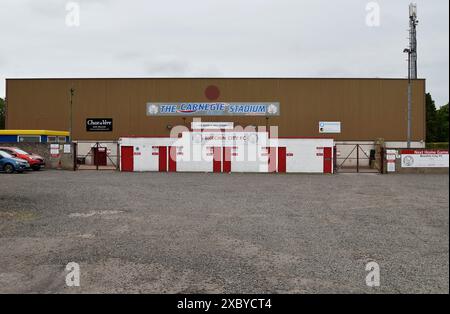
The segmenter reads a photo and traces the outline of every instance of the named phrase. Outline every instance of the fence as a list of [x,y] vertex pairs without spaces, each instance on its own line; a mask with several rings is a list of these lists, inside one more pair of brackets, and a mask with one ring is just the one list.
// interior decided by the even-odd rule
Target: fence
[[384,163],[384,149],[381,145],[367,144],[336,144],[334,156],[335,156],[334,164],[337,173],[383,173]]
[[89,142],[91,141],[78,141],[74,143],[74,170],[117,170],[119,167],[119,160],[120,156],[117,142],[115,141]]

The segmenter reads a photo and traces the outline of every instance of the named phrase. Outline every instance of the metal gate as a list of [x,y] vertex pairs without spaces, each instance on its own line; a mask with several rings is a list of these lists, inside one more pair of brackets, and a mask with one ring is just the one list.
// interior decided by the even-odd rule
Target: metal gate
[[118,170],[119,166],[119,158],[120,158],[118,142],[114,141],[93,142],[87,141],[78,141],[74,143],[74,170]]
[[336,173],[383,173],[384,153],[384,147],[376,144],[336,144],[334,154],[334,166]]

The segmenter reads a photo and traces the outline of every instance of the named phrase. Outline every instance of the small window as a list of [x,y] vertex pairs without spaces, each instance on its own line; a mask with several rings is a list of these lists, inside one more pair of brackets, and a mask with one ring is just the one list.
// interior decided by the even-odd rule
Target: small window
[[47,138],[47,142],[50,143],[57,143],[57,137],[55,136],[48,136]]
[[32,143],[41,142],[41,137],[38,135],[19,135],[18,138],[18,142]]
[[60,136],[59,139],[59,143],[66,143],[66,137],[64,136]]

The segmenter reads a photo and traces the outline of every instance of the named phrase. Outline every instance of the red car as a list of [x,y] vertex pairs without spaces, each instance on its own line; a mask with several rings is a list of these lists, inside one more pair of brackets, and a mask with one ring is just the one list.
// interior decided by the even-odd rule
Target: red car
[[16,147],[0,147],[0,150],[5,152],[8,153],[14,157],[25,160],[27,161],[32,169],[36,171],[41,169],[41,168],[45,166],[45,163],[44,158],[38,155],[28,153]]

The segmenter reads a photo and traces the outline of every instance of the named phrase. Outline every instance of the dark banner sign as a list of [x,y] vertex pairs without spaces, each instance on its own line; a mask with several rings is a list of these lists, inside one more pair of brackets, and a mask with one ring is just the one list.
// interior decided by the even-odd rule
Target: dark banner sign
[[86,119],[86,131],[89,132],[111,132],[113,129],[113,122],[112,118],[90,118]]

